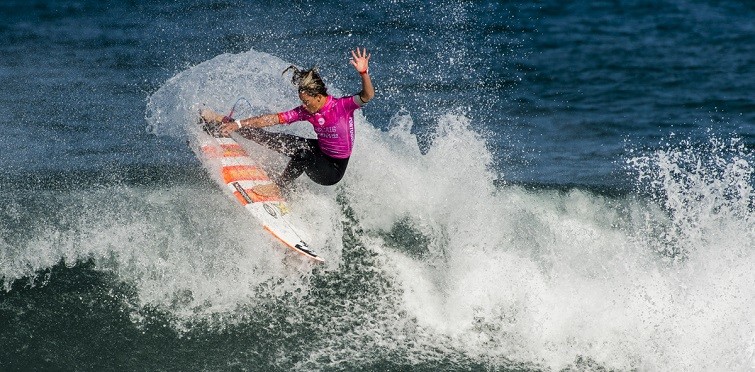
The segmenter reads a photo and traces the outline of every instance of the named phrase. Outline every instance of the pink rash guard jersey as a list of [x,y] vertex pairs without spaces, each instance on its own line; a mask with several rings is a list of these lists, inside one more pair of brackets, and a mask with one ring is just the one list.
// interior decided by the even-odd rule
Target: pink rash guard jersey
[[350,96],[339,98],[328,96],[325,105],[314,114],[308,112],[303,105],[288,111],[277,114],[281,123],[289,124],[298,121],[307,121],[311,123],[317,136],[320,149],[327,155],[333,158],[342,159],[349,158],[352,151],[355,133],[354,128],[354,111],[360,108],[354,96]]

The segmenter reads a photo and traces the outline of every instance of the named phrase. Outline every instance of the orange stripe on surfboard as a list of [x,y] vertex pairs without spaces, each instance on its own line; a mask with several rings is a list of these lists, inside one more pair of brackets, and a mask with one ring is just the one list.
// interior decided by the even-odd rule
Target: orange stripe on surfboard
[[201,145],[201,150],[204,155],[209,158],[215,158],[219,157],[219,151],[217,147],[215,146],[207,145],[203,145],[202,147]]
[[224,182],[229,183],[239,181],[260,181],[269,180],[266,174],[259,167],[248,165],[233,165],[231,166],[224,166],[221,171]]
[[222,144],[221,147],[223,151],[223,157],[235,157],[248,156],[248,155],[244,149],[238,144]]

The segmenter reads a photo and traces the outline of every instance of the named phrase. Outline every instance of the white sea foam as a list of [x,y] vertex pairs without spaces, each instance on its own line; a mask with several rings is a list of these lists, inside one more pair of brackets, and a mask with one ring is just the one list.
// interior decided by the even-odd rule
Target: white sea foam
[[398,125],[387,134],[363,130],[360,139],[363,151],[357,152],[346,186],[359,221],[367,231],[388,231],[391,225],[408,217],[414,228],[432,239],[428,249],[436,258],[414,259],[388,248],[381,252],[393,258],[391,268],[404,289],[404,305],[422,325],[452,339],[450,348],[461,349],[486,361],[500,357],[539,362],[560,369],[581,356],[612,368],[670,370],[748,369],[752,364],[752,352],[747,350],[755,330],[755,228],[752,187],[752,155],[739,145],[726,146],[715,140],[702,156],[699,149],[685,144],[632,159],[629,170],[636,174],[638,186],[650,179],[653,198],[608,198],[581,191],[561,192],[527,191],[514,187],[493,190],[489,152],[464,115],[450,113],[438,119],[439,133],[427,155],[421,155],[409,133],[410,116],[395,117]]

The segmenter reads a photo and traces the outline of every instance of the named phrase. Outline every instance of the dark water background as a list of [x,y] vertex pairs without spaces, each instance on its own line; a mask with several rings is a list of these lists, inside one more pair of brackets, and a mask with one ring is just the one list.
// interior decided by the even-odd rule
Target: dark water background
[[[719,251],[715,237],[738,235],[736,269],[753,261],[751,173],[755,128],[755,4],[745,1],[584,1],[580,2],[412,1],[342,2],[170,1],[4,1],[0,6],[0,118],[0,262],[6,289],[0,295],[0,368],[4,370],[418,370],[597,369],[684,370],[683,357],[637,351],[618,357],[614,347],[603,349],[578,330],[573,344],[553,340],[552,347],[566,353],[542,353],[548,343],[511,342],[519,348],[464,349],[457,333],[436,333],[404,307],[406,293],[378,251],[355,249],[367,245],[358,214],[344,198],[336,201],[342,224],[343,253],[337,267],[303,274],[303,283],[293,285],[275,275],[261,279],[226,310],[192,302],[201,296],[177,287],[145,294],[144,279],[155,274],[138,262],[155,259],[136,247],[163,238],[168,246],[177,239],[160,235],[166,225],[178,232],[182,246],[193,245],[189,227],[168,225],[174,219],[189,223],[193,217],[165,200],[177,188],[212,194],[208,210],[224,203],[181,137],[152,134],[145,119],[148,99],[172,76],[224,53],[235,54],[255,50],[301,66],[319,65],[328,84],[348,93],[359,87],[348,61],[350,47],[365,46],[372,52],[371,69],[378,96],[364,112],[369,124],[386,132],[399,115],[409,115],[422,154],[433,149],[444,114],[461,116],[484,138],[496,187],[515,189],[536,206],[554,202],[565,220],[575,216],[574,193],[586,196],[594,222],[607,210],[622,214],[636,201],[651,211],[657,205],[671,216],[642,230],[632,224],[630,236],[649,234],[648,250],[661,253],[659,262]],[[720,348],[710,348],[710,364],[696,368],[753,368],[752,274],[734,280],[735,313],[749,302],[751,312],[722,326]],[[414,226],[410,216],[398,218],[382,236],[387,245],[422,262],[434,235]],[[497,344],[522,330],[507,330],[507,309],[500,305],[495,316],[470,328]],[[511,244],[535,257],[546,244],[535,237],[555,226],[543,221],[521,228],[533,233]],[[675,215],[711,198],[719,203],[690,217]],[[157,221],[160,227],[122,228],[123,219]],[[643,342],[645,335],[616,333],[616,344]],[[103,223],[113,228],[98,235],[90,231]],[[671,189],[662,172],[667,171],[680,189]],[[540,269],[554,281],[556,276],[547,264]],[[631,159],[662,159],[648,165]],[[525,305],[514,312],[521,315],[533,310]],[[454,241],[454,229],[439,235]],[[680,208],[669,195],[687,200]],[[685,335],[661,341],[673,345]],[[485,234],[508,230],[493,226]],[[742,171],[727,179],[732,167]],[[350,346],[330,341],[342,337]],[[580,260],[567,252],[560,258]]]

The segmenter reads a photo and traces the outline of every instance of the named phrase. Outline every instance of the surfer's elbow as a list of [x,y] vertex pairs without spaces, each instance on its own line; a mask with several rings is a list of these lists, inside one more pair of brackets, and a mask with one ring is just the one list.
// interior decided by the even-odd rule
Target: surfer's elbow
[[373,99],[375,95],[374,92],[375,91],[362,91],[359,95],[361,100],[366,104],[367,103]]

